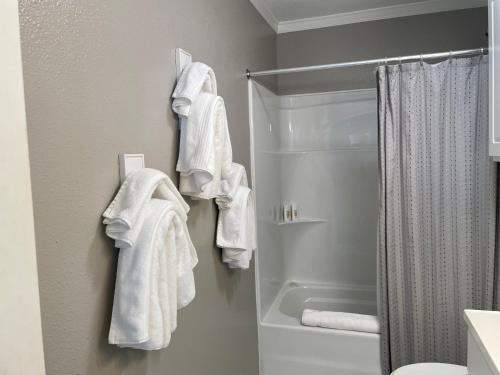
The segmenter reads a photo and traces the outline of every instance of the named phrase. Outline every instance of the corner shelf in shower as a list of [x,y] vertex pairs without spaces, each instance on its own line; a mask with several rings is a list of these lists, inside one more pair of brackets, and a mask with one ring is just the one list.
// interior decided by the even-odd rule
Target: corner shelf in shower
[[289,225],[296,224],[317,223],[325,223],[328,221],[320,218],[304,217],[303,218],[299,218],[295,220],[286,222],[284,221],[270,221],[270,222],[279,226]]
[[264,154],[275,155],[304,155],[309,154],[332,153],[342,152],[359,151],[377,151],[377,147],[371,147],[363,146],[359,147],[349,146],[347,147],[341,147],[330,149],[320,149],[298,150],[279,150],[277,151],[263,150],[260,152]]

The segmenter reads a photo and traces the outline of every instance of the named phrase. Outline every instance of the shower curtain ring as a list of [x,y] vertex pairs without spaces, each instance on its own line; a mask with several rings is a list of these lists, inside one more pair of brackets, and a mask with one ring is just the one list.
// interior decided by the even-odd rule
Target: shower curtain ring
[[420,56],[420,62],[422,66],[424,62],[424,58],[422,53]]

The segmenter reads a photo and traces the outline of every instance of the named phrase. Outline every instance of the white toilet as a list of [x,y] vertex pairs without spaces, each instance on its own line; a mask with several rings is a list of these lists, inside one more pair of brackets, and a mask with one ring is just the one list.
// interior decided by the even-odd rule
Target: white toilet
[[401,367],[392,373],[392,375],[468,375],[467,367],[452,364],[440,363],[419,363]]

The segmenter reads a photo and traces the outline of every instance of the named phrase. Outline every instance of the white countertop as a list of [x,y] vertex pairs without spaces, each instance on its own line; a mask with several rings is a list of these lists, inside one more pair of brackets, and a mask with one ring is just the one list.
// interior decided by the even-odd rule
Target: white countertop
[[500,312],[494,311],[466,310],[464,312],[466,324],[469,326],[469,330],[477,342],[482,353],[487,361],[490,367],[496,374],[500,374]]

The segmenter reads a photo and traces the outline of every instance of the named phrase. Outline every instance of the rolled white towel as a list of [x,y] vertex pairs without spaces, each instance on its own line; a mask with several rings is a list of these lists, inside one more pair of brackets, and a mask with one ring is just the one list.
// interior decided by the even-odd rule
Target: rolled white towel
[[309,326],[343,330],[355,331],[371,333],[380,333],[380,328],[379,321],[377,316],[361,314],[341,312],[323,311],[305,309],[303,312],[301,321],[303,325]]

